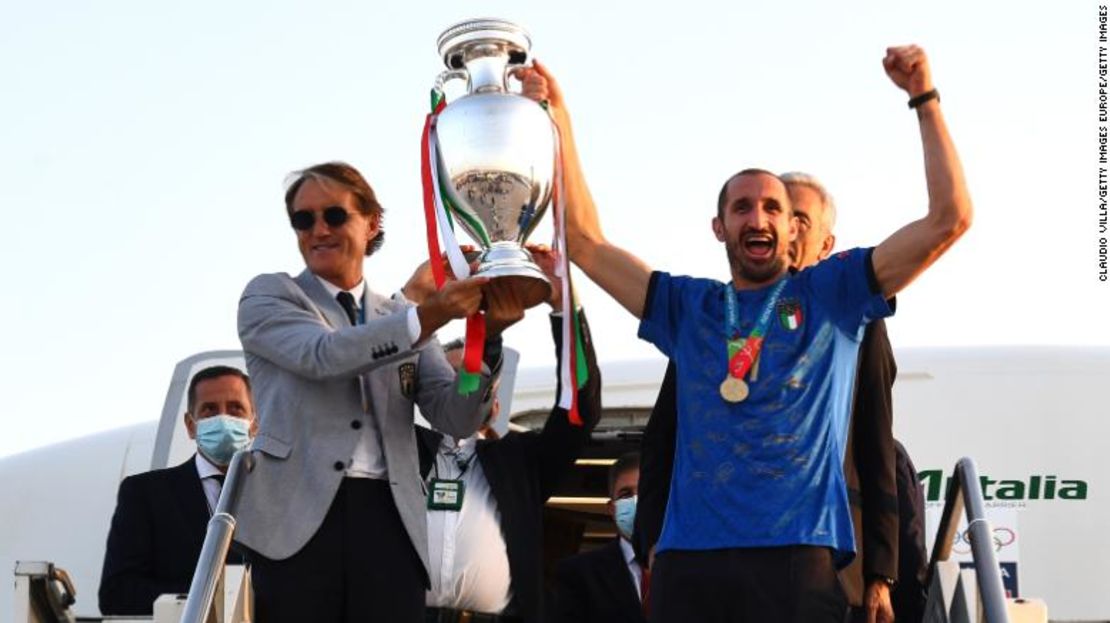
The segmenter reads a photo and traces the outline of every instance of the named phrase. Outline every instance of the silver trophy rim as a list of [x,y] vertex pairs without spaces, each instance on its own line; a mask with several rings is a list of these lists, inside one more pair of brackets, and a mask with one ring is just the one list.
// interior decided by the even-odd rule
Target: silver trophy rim
[[518,24],[508,20],[497,18],[475,18],[462,21],[447,28],[437,39],[437,47],[441,58],[447,63],[449,55],[461,45],[472,42],[486,40],[503,41],[521,49],[526,54],[530,53],[532,42],[528,31]]

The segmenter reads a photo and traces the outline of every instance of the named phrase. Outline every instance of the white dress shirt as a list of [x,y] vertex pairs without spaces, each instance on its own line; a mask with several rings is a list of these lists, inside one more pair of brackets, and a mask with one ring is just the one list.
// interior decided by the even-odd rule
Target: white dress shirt
[[444,436],[436,453],[435,468],[429,474],[429,479],[452,480],[461,479],[465,485],[461,511],[427,510],[431,588],[426,595],[426,606],[499,614],[507,607],[511,599],[511,577],[506,545],[500,526],[500,516],[495,499],[476,455],[476,435],[457,443],[450,436]]
[[217,477],[223,475],[219,468],[207,459],[198,451],[195,455],[195,466],[203,488],[206,498],[210,515],[213,513],[217,505],[221,490],[221,485]]
[[[362,431],[351,458],[351,462],[345,472],[345,477],[383,479],[389,477],[382,447],[381,435],[374,417],[366,417]],[[364,279],[348,291],[355,301],[356,309],[362,312],[363,318],[367,317],[366,310],[362,310],[367,286]],[[408,317],[408,331],[411,339],[414,343],[420,336],[419,320],[414,306],[407,309]],[[334,299],[342,289],[322,278],[315,276]]]
[[621,536],[619,542],[627,567],[632,578],[638,599],[642,594],[641,584],[642,574],[642,568],[636,560],[634,551],[632,546],[628,540]]

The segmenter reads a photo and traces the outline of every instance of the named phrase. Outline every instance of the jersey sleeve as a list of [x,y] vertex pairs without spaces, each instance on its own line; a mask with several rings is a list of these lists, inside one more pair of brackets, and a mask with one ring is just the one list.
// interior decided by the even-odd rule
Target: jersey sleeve
[[638,332],[640,338],[653,344],[668,357],[672,357],[678,338],[680,320],[684,315],[685,291],[691,279],[683,277],[676,277],[664,272],[656,271],[651,275],[645,301],[643,314]]
[[816,299],[829,310],[830,315],[839,329],[848,335],[859,336],[862,327],[873,320],[891,316],[894,312],[893,299],[888,300],[883,296],[875,275],[871,259],[873,248],[858,248],[837,253],[803,273]]

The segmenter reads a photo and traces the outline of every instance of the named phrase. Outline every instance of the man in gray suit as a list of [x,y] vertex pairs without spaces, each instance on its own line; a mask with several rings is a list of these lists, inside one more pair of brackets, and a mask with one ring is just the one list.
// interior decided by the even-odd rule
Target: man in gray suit
[[363,259],[382,245],[382,209],[364,178],[351,166],[333,161],[296,173],[284,199],[307,269],[295,278],[282,273],[259,275],[248,284],[239,303],[238,326],[260,418],[260,429],[252,447],[257,464],[243,484],[236,539],[249,550],[259,623],[279,621],[381,621],[390,623],[422,621],[428,574],[424,484],[418,473],[413,414],[414,403],[435,427],[452,436],[466,437],[476,430],[490,408],[491,380],[500,364],[500,332],[524,313],[510,296],[492,297],[487,315],[486,354],[478,389],[464,395],[433,333],[451,319],[464,318],[478,309],[487,278],[454,279],[418,306],[372,293],[363,277]]

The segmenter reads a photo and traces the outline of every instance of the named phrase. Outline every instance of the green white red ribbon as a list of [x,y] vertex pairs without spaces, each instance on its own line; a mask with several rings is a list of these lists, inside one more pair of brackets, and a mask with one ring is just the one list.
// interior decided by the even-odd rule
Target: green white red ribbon
[[552,120],[556,149],[553,201],[554,228],[552,245],[557,261],[556,273],[562,280],[562,345],[560,373],[560,392],[557,405],[568,411],[568,420],[572,425],[583,426],[578,405],[578,390],[588,381],[588,372],[582,338],[581,326],[578,318],[571,279],[570,261],[566,241],[566,212],[562,154],[561,131],[556,123]]
[[[578,408],[577,391],[588,381],[588,371],[583,344],[581,325],[577,313],[571,281],[570,261],[566,246],[566,211],[560,129],[552,120],[556,149],[555,175],[553,193],[554,230],[552,246],[557,259],[556,273],[562,281],[562,347],[560,373],[560,393],[557,404],[568,412],[568,421],[577,427],[583,424]],[[470,276],[469,266],[457,243],[442,187],[443,182],[438,170],[438,142],[435,129],[436,118],[445,106],[442,90],[433,89],[431,95],[432,112],[427,115],[422,140],[422,176],[428,250],[437,290],[446,280],[439,243],[442,235],[445,253],[456,277],[461,279]],[[458,392],[467,395],[479,388],[485,337],[484,313],[477,312],[467,318],[463,369],[459,373]]]
[[[437,150],[438,142],[435,129],[436,118],[445,106],[442,91],[433,88],[431,95],[431,111],[426,118],[422,139],[421,164],[427,240],[430,262],[437,289],[442,288],[446,278],[441,259],[439,239],[442,235],[445,252],[455,277],[459,279],[470,277],[470,269],[454,235],[453,226],[445,209],[440,177],[438,169],[439,160]],[[463,365],[458,374],[458,391],[460,395],[469,395],[479,388],[485,337],[485,315],[480,311],[467,317]]]

